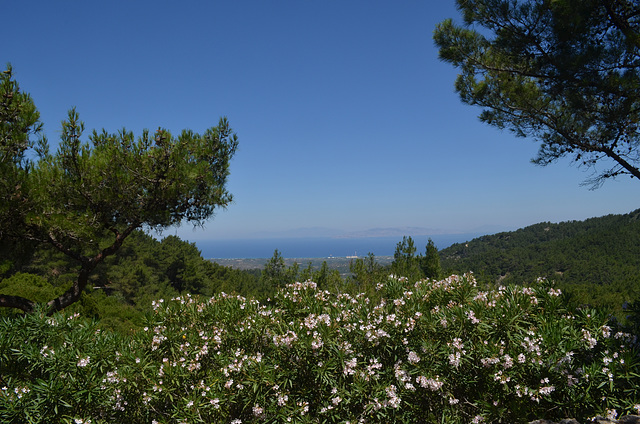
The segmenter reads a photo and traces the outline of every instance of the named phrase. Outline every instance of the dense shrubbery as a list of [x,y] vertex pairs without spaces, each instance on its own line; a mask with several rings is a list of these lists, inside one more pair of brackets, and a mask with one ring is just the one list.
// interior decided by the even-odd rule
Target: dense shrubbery
[[97,329],[94,324],[73,316],[35,314],[4,319],[0,324],[0,371],[2,390],[0,397],[0,421],[10,423],[34,422],[227,423],[267,422],[325,423],[388,422],[418,423],[521,422],[536,418],[590,417],[595,415],[634,412],[640,407],[640,365],[634,339],[618,329],[604,315],[592,310],[567,311],[561,293],[544,280],[527,287],[511,286],[483,292],[469,275],[411,283],[403,278],[390,278],[379,286],[380,302],[370,301],[368,297],[320,291],[313,282],[290,284],[265,303],[220,293],[209,299],[188,296],[155,302],[146,327],[130,340]]

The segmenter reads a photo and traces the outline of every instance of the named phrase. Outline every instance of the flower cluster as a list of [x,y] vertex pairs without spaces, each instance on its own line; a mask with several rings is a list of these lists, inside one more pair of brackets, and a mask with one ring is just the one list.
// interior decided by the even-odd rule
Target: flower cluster
[[[309,281],[287,285],[267,304],[223,293],[206,300],[191,295],[153,302],[154,312],[145,328],[107,353],[98,351],[101,341],[113,336],[82,325],[82,318],[64,319],[54,316],[55,330],[45,321],[52,337],[34,340],[33,361],[48,361],[52,382],[64,375],[71,381],[91,382],[93,405],[77,409],[90,412],[84,422],[165,422],[192,423],[215,422],[238,423],[284,422],[436,422],[471,423],[516,421],[523,416],[571,416],[582,417],[640,409],[640,366],[633,336],[620,331],[602,313],[568,310],[559,291],[542,280],[530,286],[511,286],[480,290],[472,274],[414,282],[398,276],[379,284],[380,300],[373,302],[365,296],[325,292]],[[0,409],[27,410],[25,401],[37,405],[35,390],[22,369],[0,395]],[[67,326],[78,340],[56,341],[61,326]],[[74,398],[63,393],[60,401],[70,405]],[[6,351],[24,349],[20,344]]]

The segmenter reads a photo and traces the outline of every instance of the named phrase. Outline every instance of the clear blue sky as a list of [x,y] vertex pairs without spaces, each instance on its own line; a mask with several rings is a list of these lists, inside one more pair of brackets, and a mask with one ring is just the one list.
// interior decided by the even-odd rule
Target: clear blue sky
[[630,211],[640,207],[640,181],[628,179],[609,182],[595,192],[579,185],[589,174],[565,161],[543,168],[528,163],[538,149],[536,143],[484,125],[477,118],[480,110],[462,104],[452,88],[457,70],[438,60],[431,34],[436,24],[449,16],[460,20],[452,0],[430,1],[259,0],[251,1],[21,1],[3,2],[0,61],[11,63],[23,90],[32,93],[51,143],[55,142],[68,109],[75,105],[88,129],[105,128],[110,131],[166,128],[176,133],[185,127],[201,132],[217,123],[220,116],[227,115],[240,140],[239,150],[232,163],[228,188],[234,195],[234,203],[199,231],[183,225],[176,234],[190,240],[292,235],[300,228],[323,227],[344,233],[383,227],[425,227],[444,232],[513,229],[543,221],[556,222]]

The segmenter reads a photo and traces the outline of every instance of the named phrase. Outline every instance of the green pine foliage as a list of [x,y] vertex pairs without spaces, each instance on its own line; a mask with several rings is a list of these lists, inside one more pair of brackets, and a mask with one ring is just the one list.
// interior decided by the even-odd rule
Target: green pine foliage
[[[42,126],[31,96],[21,91],[9,66],[0,76],[0,214],[0,275],[6,277],[25,266],[23,258],[37,248],[41,249],[39,259],[46,268],[54,259],[60,262],[51,284],[57,287],[67,286],[63,293],[47,302],[50,313],[63,309],[79,301],[93,279],[94,274],[107,275],[97,268],[118,251],[133,232],[140,229],[162,230],[184,222],[200,225],[213,216],[216,209],[229,206],[233,196],[225,189],[230,162],[238,146],[237,138],[225,117],[202,134],[185,129],[177,137],[160,127],[152,135],[146,128],[139,137],[123,129],[116,133],[94,130],[88,139],[83,138],[84,125],[75,109],[69,111],[67,120],[63,121],[58,146],[55,152],[50,151],[46,138],[40,136]],[[199,274],[198,261],[192,262],[193,253],[178,240],[167,238],[164,244],[170,253],[160,252],[160,262],[172,254],[174,262],[158,264],[166,270],[169,287],[178,292],[186,290],[197,292],[203,279]],[[131,270],[129,282],[121,275],[115,286],[129,303],[142,294],[133,292],[136,285],[154,277],[147,267],[134,266]],[[0,307],[15,308],[28,313],[33,311],[37,301],[20,295],[0,293]],[[76,273],[69,286],[67,273]]]
[[460,24],[448,19],[435,26],[434,37],[441,59],[459,70],[455,86],[462,102],[481,108],[480,120],[499,129],[508,129],[516,136],[529,138],[540,142],[538,155],[532,160],[539,165],[547,165],[561,158],[571,159],[578,166],[592,168],[594,174],[584,182],[596,189],[608,179],[626,175],[640,179],[639,130],[640,112],[638,90],[640,83],[640,2],[632,0],[457,0],[456,4],[464,21]]

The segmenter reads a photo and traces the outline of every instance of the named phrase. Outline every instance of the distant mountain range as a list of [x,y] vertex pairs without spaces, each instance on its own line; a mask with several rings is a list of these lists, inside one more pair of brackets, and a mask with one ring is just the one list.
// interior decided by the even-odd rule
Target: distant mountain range
[[454,234],[459,232],[454,231],[421,227],[389,227],[385,228],[374,228],[361,231],[344,233],[335,237],[346,238],[384,237],[423,236],[427,236],[439,234]]
[[341,238],[358,238],[381,237],[397,237],[410,236],[414,237],[421,236],[446,235],[455,234],[489,234],[500,231],[504,231],[505,227],[491,226],[485,226],[467,231],[411,226],[406,226],[402,227],[382,227],[356,231],[346,231],[338,229],[325,227],[307,227],[281,231],[265,231],[253,234],[252,238]]

